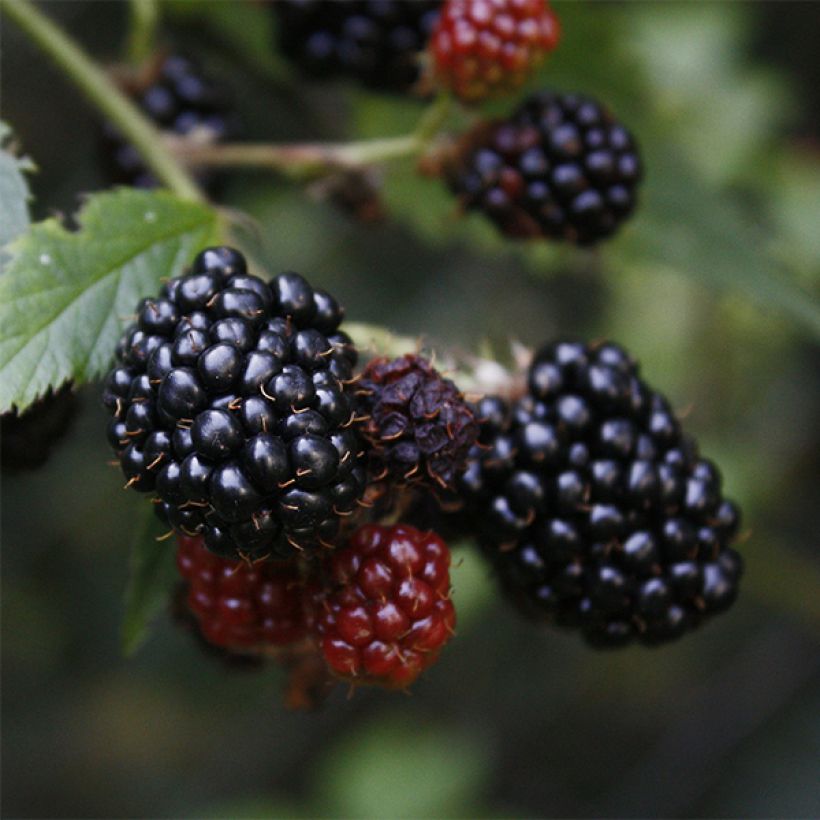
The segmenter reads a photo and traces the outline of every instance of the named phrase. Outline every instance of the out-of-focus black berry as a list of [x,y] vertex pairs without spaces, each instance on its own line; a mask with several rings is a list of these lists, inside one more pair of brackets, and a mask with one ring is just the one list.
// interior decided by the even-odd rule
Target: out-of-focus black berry
[[[612,234],[635,208],[637,187],[643,172],[634,139],[603,105],[585,96],[546,91],[529,97],[508,120],[500,121],[488,128],[484,123],[465,139],[465,148],[448,175],[452,190],[459,196],[465,208],[483,211],[505,235],[518,238],[542,237],[567,240],[582,245],[592,244]],[[533,372],[533,390],[541,394],[551,389],[551,374],[544,368]],[[600,391],[617,390],[619,381],[616,374],[613,385],[600,384]],[[618,361],[612,372],[622,372],[624,361]],[[589,374],[596,380],[601,372]]]
[[529,615],[579,630],[595,646],[619,646],[634,640],[653,645],[677,638],[733,603],[742,569],[742,559],[730,546],[739,529],[740,513],[734,502],[722,498],[720,473],[712,462],[699,456],[693,442],[682,434],[666,399],[641,381],[637,363],[616,345],[561,342],[540,350],[529,369],[528,393],[510,406],[496,398],[484,398],[475,408],[483,428],[459,480],[459,491],[467,503],[459,514],[463,530],[472,531],[483,545],[512,600]]
[[335,0],[276,0],[270,4],[276,16],[280,50],[307,74],[316,78],[351,77],[374,89],[402,92],[411,88],[419,77],[420,69],[418,56],[424,49],[438,15],[440,0],[348,0],[342,3]]
[[[125,83],[123,89],[160,130],[181,137],[189,137],[201,143],[217,143],[235,136],[238,130],[235,117],[227,95],[201,68],[194,60],[178,55],[169,55],[159,60],[146,75],[137,81]],[[106,168],[106,172],[112,183],[144,188],[157,188],[158,183],[152,172],[147,168],[134,146],[127,142],[113,125],[106,123],[103,128],[102,143],[102,155]],[[213,175],[203,173],[198,180],[215,193],[217,180]]]

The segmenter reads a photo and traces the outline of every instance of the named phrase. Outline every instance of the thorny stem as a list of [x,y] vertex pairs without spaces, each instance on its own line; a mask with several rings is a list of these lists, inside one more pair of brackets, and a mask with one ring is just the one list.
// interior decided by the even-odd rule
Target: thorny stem
[[128,60],[137,67],[153,53],[156,30],[159,20],[159,5],[157,0],[130,0],[130,22],[127,46]]
[[428,108],[411,134],[394,137],[347,143],[301,143],[284,145],[265,143],[227,144],[193,144],[190,140],[172,139],[167,143],[181,161],[191,166],[263,168],[277,172],[294,179],[310,179],[339,169],[354,169],[376,163],[421,153],[440,129],[449,112],[451,101],[447,95],[440,95]]
[[71,38],[44,15],[28,0],[3,0],[2,8],[41,50],[47,53],[85,95],[117,128],[136,149],[157,178],[181,198],[196,201],[204,201],[204,196],[191,176],[166,147],[161,134],[133,103],[119,89],[82,49]]

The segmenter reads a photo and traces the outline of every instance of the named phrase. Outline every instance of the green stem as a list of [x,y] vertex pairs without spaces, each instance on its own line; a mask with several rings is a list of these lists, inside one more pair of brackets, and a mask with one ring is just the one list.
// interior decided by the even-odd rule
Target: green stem
[[311,179],[337,169],[349,169],[413,154],[419,150],[419,142],[414,135],[339,144],[308,143],[284,145],[257,143],[196,145],[184,140],[176,139],[169,143],[179,160],[190,166],[199,167],[204,166],[242,168],[263,168],[300,180]]
[[452,98],[447,92],[441,92],[423,114],[414,132],[415,136],[423,148],[442,128],[448,117],[452,108]]
[[159,6],[157,0],[130,0],[130,24],[127,47],[128,59],[133,65],[138,66],[153,53],[156,30],[159,20]]
[[220,144],[196,145],[184,140],[175,140],[169,143],[179,160],[191,166],[262,168],[277,172],[295,179],[310,179],[338,169],[351,169],[421,153],[441,128],[449,113],[451,100],[448,95],[442,95],[431,104],[412,133],[401,136],[347,143],[307,143],[282,145],[265,143]]
[[181,198],[204,202],[204,197],[193,179],[166,148],[161,134],[132,102],[124,95],[108,77],[80,48],[74,41],[47,18],[28,0],[3,0],[2,7],[26,34],[63,69],[72,81],[99,110],[109,119],[135,148],[157,177]]

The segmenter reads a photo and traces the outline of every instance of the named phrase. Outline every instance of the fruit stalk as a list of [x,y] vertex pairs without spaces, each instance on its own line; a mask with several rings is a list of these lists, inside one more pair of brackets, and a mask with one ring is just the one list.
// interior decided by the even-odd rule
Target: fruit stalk
[[160,16],[158,0],[130,0],[130,22],[127,45],[127,51],[128,59],[132,65],[138,66],[152,54],[154,47],[155,35]]
[[340,169],[353,169],[372,164],[415,155],[421,153],[440,129],[450,110],[450,97],[443,94],[428,107],[412,134],[346,143],[306,143],[284,144],[257,143],[196,145],[180,138],[169,138],[165,142],[180,161],[192,167],[264,168],[298,180],[312,179]]
[[165,146],[161,134],[140,111],[70,37],[44,15],[28,0],[4,0],[3,9],[38,47],[52,59],[96,108],[110,120],[136,149],[159,179],[182,199],[204,201],[204,196],[188,172]]

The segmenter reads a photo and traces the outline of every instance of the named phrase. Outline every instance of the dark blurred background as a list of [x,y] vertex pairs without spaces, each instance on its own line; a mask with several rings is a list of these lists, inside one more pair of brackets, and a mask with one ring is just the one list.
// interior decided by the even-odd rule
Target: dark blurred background
[[[272,175],[238,174],[229,180],[224,201],[258,220],[261,252],[271,269],[293,268],[333,291],[352,317],[469,350],[489,344],[502,352],[508,336],[534,345],[557,335],[615,338],[641,359],[648,380],[669,394],[708,454],[721,465],[728,494],[741,502],[750,534],[742,549],[748,564],[740,598],[733,610],[671,647],[596,653],[572,636],[537,630],[503,606],[479,557],[463,545],[453,577],[460,633],[410,695],[340,688],[317,714],[291,714],[282,708],[278,670],[239,672],[223,669],[165,616],[136,658],[121,657],[118,634],[129,547],[141,508],[108,461],[98,386],[81,389],[82,413],[47,468],[2,480],[2,814],[9,817],[247,817],[816,816],[820,813],[820,497],[820,375],[817,334],[787,311],[786,278],[817,294],[820,280],[820,100],[820,4],[814,3],[556,3],[566,36],[539,81],[589,91],[609,103],[637,133],[647,156],[645,204],[623,236],[598,253],[508,248],[475,217],[458,223],[446,193],[399,162],[387,177],[386,198],[392,214],[384,224],[362,226]],[[273,51],[268,15],[258,4],[195,2],[162,4],[168,39],[198,54],[232,89],[250,140],[341,139],[402,133],[419,116],[422,104],[368,94],[345,84],[307,85],[280,63]],[[40,169],[32,179],[35,217],[75,210],[80,193],[105,187],[96,154],[98,115],[6,19],[2,21],[2,113]],[[126,3],[40,3],[101,60],[116,59],[127,25]]]

